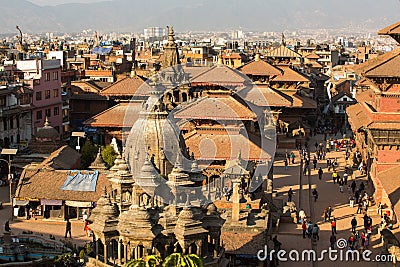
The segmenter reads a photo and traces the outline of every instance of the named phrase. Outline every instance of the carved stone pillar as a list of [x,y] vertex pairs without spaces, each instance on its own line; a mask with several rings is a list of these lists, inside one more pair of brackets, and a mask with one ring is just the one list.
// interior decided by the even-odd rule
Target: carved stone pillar
[[95,251],[96,259],[98,260],[99,253],[99,249],[98,240],[95,239],[94,246],[95,244]]
[[104,263],[107,263],[108,261],[108,250],[107,252],[108,248],[108,241],[105,241],[104,244]]
[[234,180],[233,183],[232,204],[232,223],[238,222],[240,218],[240,191],[239,193],[240,187],[240,181],[238,180]]
[[118,260],[120,263],[122,259],[121,258],[122,254],[121,251],[121,247],[122,243],[121,242],[117,242],[118,246]]
[[203,242],[202,241],[198,241],[196,242],[197,250],[197,256],[198,254],[201,258],[203,256],[202,253],[203,253],[202,250],[202,246]]

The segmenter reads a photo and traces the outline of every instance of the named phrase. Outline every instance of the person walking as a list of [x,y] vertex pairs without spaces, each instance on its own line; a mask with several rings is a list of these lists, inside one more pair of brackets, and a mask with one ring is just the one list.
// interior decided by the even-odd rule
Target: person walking
[[334,218],[331,223],[332,236],[333,234],[337,234],[336,223],[336,218]]
[[306,237],[307,225],[305,221],[305,219],[302,223],[302,227],[303,239],[307,238]]
[[288,202],[292,202],[293,191],[291,187],[288,192]]
[[313,162],[313,169],[316,170],[317,166],[317,158],[314,157]]
[[379,202],[377,210],[377,212],[381,217],[382,215],[383,204],[380,202]]
[[288,161],[287,157],[284,161],[284,167],[285,165],[284,169],[287,170],[288,168]]
[[66,223],[65,238],[67,238],[68,233],[69,235],[69,237],[72,238],[71,233],[71,221],[70,223],[69,219],[67,219]]
[[318,192],[316,188],[314,188],[314,191],[313,189],[312,194],[314,198],[314,202],[317,202],[318,196]]
[[328,221],[331,219],[332,213],[333,210],[331,206],[329,206],[328,209]]
[[319,167],[318,174],[319,180],[321,180],[323,175],[323,172],[322,167]]
[[302,208],[299,212],[300,223],[301,222],[303,222],[306,217],[306,214],[304,210]]
[[363,203],[364,202],[360,201],[358,203],[358,208],[356,214],[362,214],[363,208]]
[[337,177],[338,179],[338,173],[334,170],[332,174],[332,178],[334,185],[336,182]]
[[346,185],[347,185],[348,179],[349,173],[348,175],[348,170],[346,169],[343,175],[344,183]]
[[310,221],[307,226],[307,234],[308,238],[311,238],[312,234],[313,226],[312,222]]
[[312,236],[313,240],[319,240],[319,228],[317,224],[314,224],[313,228],[312,229]]
[[328,220],[328,208],[325,208],[323,213],[324,221],[325,222],[329,221]]
[[89,237],[90,235],[90,231],[89,222],[86,220],[85,219],[84,226],[84,231],[86,236]]
[[336,236],[332,233],[332,235],[330,237],[330,246],[332,250],[334,249],[334,245],[335,245],[337,240]]
[[357,232],[356,231],[357,223],[356,217],[353,217],[352,221],[351,219],[351,228],[353,233]]
[[314,202],[316,202],[318,198],[318,193],[315,187],[314,190],[313,189],[312,194],[314,198]]
[[342,179],[339,179],[338,183],[339,185],[339,190],[342,194],[343,192],[343,187],[344,183]]

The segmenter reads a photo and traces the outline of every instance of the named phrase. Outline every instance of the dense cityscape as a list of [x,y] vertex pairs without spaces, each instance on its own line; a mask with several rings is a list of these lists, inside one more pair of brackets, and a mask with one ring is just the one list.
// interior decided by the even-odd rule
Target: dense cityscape
[[185,31],[171,25],[146,27],[140,32],[111,32],[87,28],[75,33],[48,32],[27,33],[22,22],[13,33],[0,33],[0,224],[5,227],[0,240],[0,266],[211,266],[336,266],[342,262],[356,266],[395,266],[400,257],[399,226],[397,215],[400,211],[398,176],[400,172],[400,60],[400,21],[374,31],[363,29],[363,25],[341,29],[305,29],[278,31],[252,31],[241,29],[222,31]]

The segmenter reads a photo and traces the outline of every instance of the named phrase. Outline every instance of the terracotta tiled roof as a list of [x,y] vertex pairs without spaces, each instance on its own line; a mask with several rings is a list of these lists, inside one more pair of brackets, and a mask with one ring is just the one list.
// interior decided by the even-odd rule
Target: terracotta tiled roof
[[80,158],[81,155],[77,151],[70,147],[66,145],[65,145],[55,151],[40,164],[41,167],[46,168],[50,168],[58,170],[67,170],[79,168]]
[[204,72],[210,69],[208,68],[210,67],[199,66],[193,67],[183,66],[183,69],[186,74],[188,74],[190,79],[191,79],[198,76]]
[[246,64],[237,68],[239,70],[243,73],[247,75],[270,76],[268,77],[278,76],[283,74],[283,71],[270,64],[263,60],[253,60]]
[[[84,125],[95,127],[131,127],[135,123],[139,116],[139,112],[140,112],[142,108],[142,104],[141,100],[136,102],[124,103],[120,103],[90,118],[84,122]],[[129,116],[125,115],[129,114]]]
[[393,24],[382,29],[378,31],[378,35],[385,35],[396,34],[400,34],[400,22],[397,22]]
[[27,167],[21,175],[16,194],[16,198],[38,199],[61,200],[81,201],[96,202],[101,196],[104,191],[104,188],[107,187],[109,192],[111,187],[108,179],[105,173],[99,173],[95,192],[89,192],[62,190],[61,188],[65,181],[70,170],[46,170],[46,169]]
[[192,85],[207,85],[214,84],[212,85],[231,86],[239,86],[244,84],[248,79],[246,76],[238,71],[231,68],[225,65],[217,64],[206,71],[191,79]]
[[347,107],[346,112],[348,115],[348,119],[351,126],[353,130],[357,130],[363,127],[368,127],[368,125],[372,123],[372,121],[364,111],[362,105],[359,103],[354,105]]
[[293,102],[291,107],[294,108],[314,109],[318,108],[316,102],[312,99],[308,97],[298,95],[296,90],[281,90],[281,92],[287,95],[292,98]]
[[223,95],[209,95],[198,100],[186,106],[182,109],[178,111],[173,116],[177,118],[202,119],[223,120],[257,120],[256,115],[248,108],[229,95],[225,94]]
[[100,87],[93,83],[89,81],[73,81],[71,82],[72,92],[76,93],[77,92],[98,93],[101,89]]
[[272,157],[257,144],[251,141],[246,137],[239,133],[216,133],[211,130],[209,134],[204,131],[194,133],[185,138],[185,143],[191,154],[193,151],[195,159],[204,160],[227,160],[235,158],[240,154],[243,159],[250,160],[268,160]]
[[400,130],[400,122],[372,122],[368,127],[369,129],[373,129],[390,130]]
[[391,168],[381,172],[377,174],[378,179],[382,185],[388,196],[391,203],[394,207],[397,216],[399,216],[400,212],[400,195],[399,184],[400,170],[400,166],[396,166],[396,167]]
[[107,98],[98,94],[92,93],[82,93],[78,94],[75,94],[71,95],[70,99],[76,100],[99,101],[107,101]]
[[100,93],[100,95],[107,96],[149,96],[150,87],[142,78],[138,76],[133,76],[135,77],[127,77],[120,80],[103,89]]
[[283,75],[273,78],[272,81],[277,82],[310,82],[310,80],[295,70],[291,69],[289,66],[285,65],[279,65],[278,68],[283,70]]
[[245,89],[238,92],[241,97],[247,101],[255,105],[262,107],[291,107],[292,105],[293,99],[287,95],[277,90],[270,88],[266,85],[257,85],[256,87],[246,92],[245,93]]
[[282,45],[277,48],[269,52],[266,56],[269,57],[288,58],[301,58],[302,56],[298,53],[288,48],[284,45]]
[[317,55],[318,54],[312,53],[308,55],[304,58],[311,59],[318,59],[321,57]]
[[223,242],[226,253],[236,254],[253,255],[257,255],[258,251],[264,249],[266,242],[264,234],[260,233],[229,232],[223,231],[221,234],[221,241]]
[[356,94],[355,99],[356,97],[356,99],[359,103],[363,102],[370,103],[372,101],[373,91],[371,90],[367,90]]
[[306,63],[307,66],[311,66],[312,68],[321,69],[324,67],[319,63],[320,62],[314,61],[310,63]]
[[369,60],[353,68],[354,71],[359,74],[366,77],[400,77],[400,47],[394,50],[386,53],[375,58]]

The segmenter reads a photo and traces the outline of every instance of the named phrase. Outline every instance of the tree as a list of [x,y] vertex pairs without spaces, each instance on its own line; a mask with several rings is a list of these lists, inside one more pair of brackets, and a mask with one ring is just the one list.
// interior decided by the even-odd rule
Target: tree
[[113,146],[112,145],[108,145],[108,146],[102,148],[101,154],[103,159],[110,167],[114,165],[114,162],[117,156],[117,153],[115,151]]
[[165,259],[163,263],[163,267],[203,267],[203,261],[198,255],[194,254],[184,255],[180,253],[174,253],[165,258]]
[[147,255],[145,259],[141,258],[128,261],[125,265],[125,267],[154,267],[159,266],[162,260],[160,256],[154,255]]
[[95,145],[89,140],[87,140],[82,148],[82,157],[81,155],[82,163],[83,167],[87,167],[95,160],[97,153],[97,149]]

